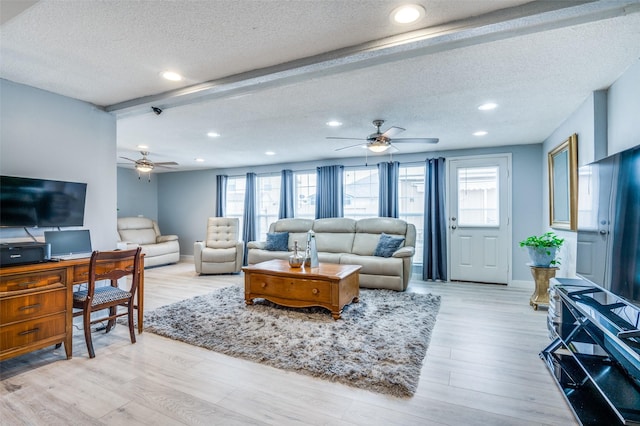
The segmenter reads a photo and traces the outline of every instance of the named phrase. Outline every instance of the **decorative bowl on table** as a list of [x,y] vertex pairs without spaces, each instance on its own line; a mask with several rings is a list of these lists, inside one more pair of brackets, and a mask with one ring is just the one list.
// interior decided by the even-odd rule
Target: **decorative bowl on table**
[[300,268],[304,263],[304,257],[302,256],[291,255],[290,257],[289,255],[289,265],[293,268]]

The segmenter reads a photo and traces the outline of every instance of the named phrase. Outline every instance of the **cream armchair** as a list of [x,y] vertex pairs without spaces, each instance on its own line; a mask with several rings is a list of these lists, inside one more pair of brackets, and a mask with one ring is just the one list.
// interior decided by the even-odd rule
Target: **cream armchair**
[[205,241],[197,241],[194,245],[194,260],[196,272],[200,274],[211,274],[236,273],[241,270],[244,250],[244,242],[239,240],[239,220],[236,218],[212,217],[208,219],[207,233]]
[[148,267],[172,263],[177,263],[180,259],[180,249],[177,235],[161,235],[157,222],[147,218],[141,217],[122,217],[117,220],[118,231],[121,242],[127,243],[127,249],[134,248],[140,246],[144,255],[144,261],[145,267]]

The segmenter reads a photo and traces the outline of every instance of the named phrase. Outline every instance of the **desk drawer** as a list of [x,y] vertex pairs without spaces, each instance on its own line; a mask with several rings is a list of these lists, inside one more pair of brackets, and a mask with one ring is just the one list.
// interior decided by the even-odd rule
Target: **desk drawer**
[[0,324],[6,324],[65,311],[67,290],[64,287],[58,290],[40,292],[33,294],[26,294],[21,296],[9,297],[0,300]]
[[258,274],[251,274],[250,279],[250,293],[295,300],[324,302],[331,303],[331,286],[329,282],[320,280],[307,279],[303,280],[284,277],[276,277],[268,275]]
[[57,337],[65,337],[65,312],[27,321],[21,322],[5,326],[0,326],[0,352],[28,345],[49,338]]
[[74,267],[74,271],[73,282],[75,284],[88,282],[89,272],[89,268],[88,263],[85,265],[77,265]]
[[66,269],[60,269],[58,270],[54,270],[39,272],[35,272],[4,276],[0,276],[0,293],[18,291],[22,291],[34,289],[40,289],[43,287],[51,286],[56,287],[65,287],[66,277]]

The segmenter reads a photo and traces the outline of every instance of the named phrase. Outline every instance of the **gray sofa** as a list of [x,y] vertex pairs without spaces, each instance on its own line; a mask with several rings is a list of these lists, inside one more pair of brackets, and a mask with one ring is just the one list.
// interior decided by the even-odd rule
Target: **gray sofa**
[[[361,265],[360,276],[360,286],[368,288],[381,288],[402,291],[406,290],[412,272],[412,261],[415,250],[416,233],[415,226],[399,219],[389,218],[371,218],[356,220],[346,218],[312,219],[282,219],[270,224],[269,233],[289,232],[288,251],[277,251],[265,250],[266,242],[248,242],[248,264],[254,264],[273,259],[287,259],[292,252],[295,240],[303,251],[306,247],[307,232],[312,229],[315,233],[320,262]],[[393,236],[404,237],[404,243],[389,257],[373,256],[382,233]]]

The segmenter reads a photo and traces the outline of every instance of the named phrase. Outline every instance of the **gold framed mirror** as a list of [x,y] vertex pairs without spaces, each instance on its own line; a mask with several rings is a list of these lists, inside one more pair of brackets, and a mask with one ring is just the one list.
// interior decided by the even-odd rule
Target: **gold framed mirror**
[[549,201],[550,227],[560,229],[577,230],[577,195],[578,191],[577,170],[577,134],[574,134],[568,138],[548,153],[549,181]]

